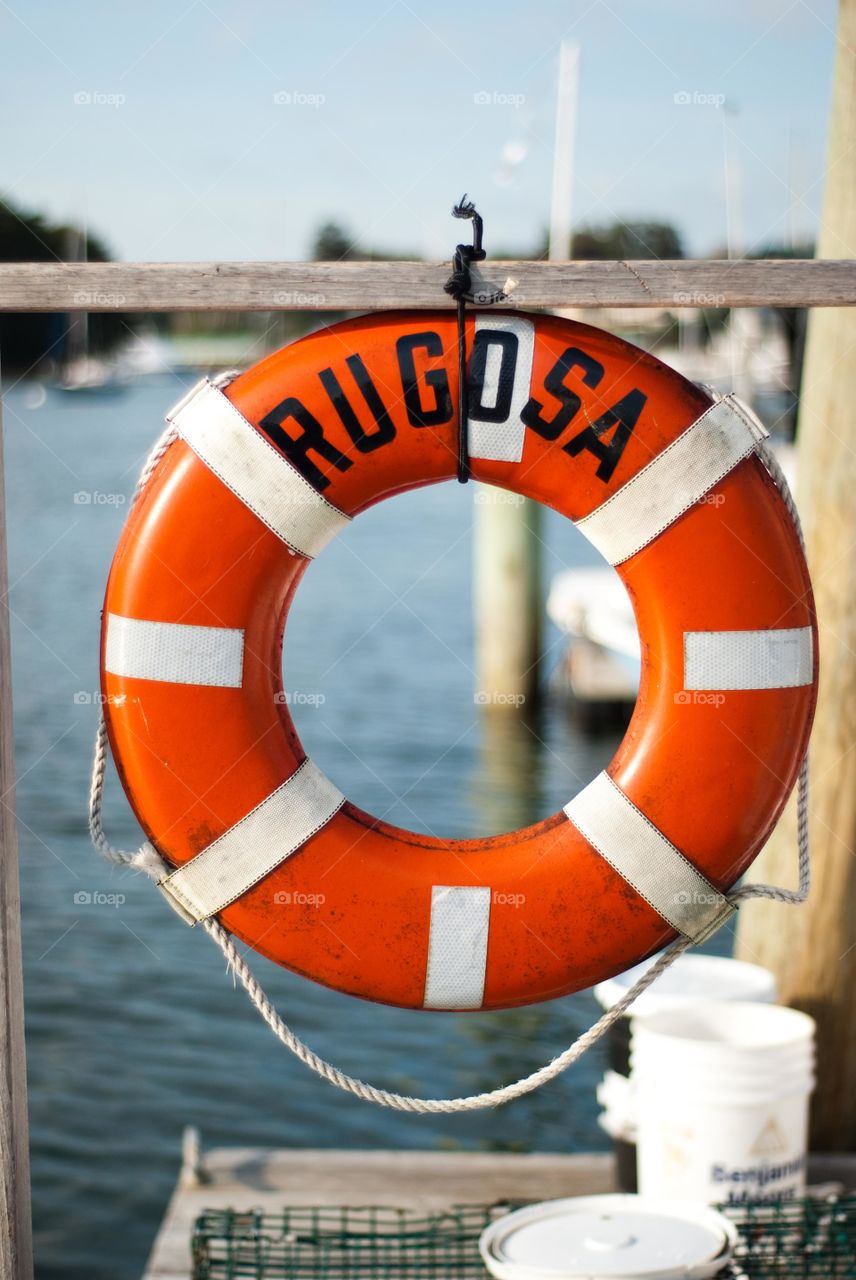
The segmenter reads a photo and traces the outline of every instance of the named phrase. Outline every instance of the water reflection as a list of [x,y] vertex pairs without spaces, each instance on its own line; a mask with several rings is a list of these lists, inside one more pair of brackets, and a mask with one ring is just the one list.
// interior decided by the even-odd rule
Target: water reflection
[[541,767],[546,748],[544,741],[545,724],[542,709],[487,707],[481,709],[478,747],[474,770],[468,782],[468,798],[473,811],[476,829],[486,834],[499,834],[527,826],[547,815],[549,804],[541,779]]

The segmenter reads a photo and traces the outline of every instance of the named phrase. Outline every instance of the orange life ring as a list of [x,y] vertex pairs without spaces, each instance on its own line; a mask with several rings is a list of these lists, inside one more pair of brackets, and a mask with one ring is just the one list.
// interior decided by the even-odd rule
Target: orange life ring
[[215,914],[228,929],[271,960],[345,993],[411,1008],[500,1008],[541,1001],[590,986],[653,953],[681,932],[698,941],[732,911],[725,894],[758,854],[792,789],[807,743],[816,698],[816,624],[809,576],[794,523],[756,448],[764,429],[731,397],[718,402],[655,358],[611,335],[554,317],[479,310],[468,315],[471,468],[474,479],[531,497],[564,513],[614,562],[634,605],[642,649],[641,687],[631,724],[611,765],[562,811],[524,830],[482,840],[445,841],[394,828],[351,805],[306,757],[281,690],[281,644],[289,603],[310,558],[352,517],[387,496],[455,476],[457,440],[456,326],[453,312],[371,314],[312,334],[221,385],[200,383],[169,416],[177,431],[129,514],[107,585],[102,638],[102,677],[110,742],[127,795],[150,841],[175,869],[160,887],[190,922]]

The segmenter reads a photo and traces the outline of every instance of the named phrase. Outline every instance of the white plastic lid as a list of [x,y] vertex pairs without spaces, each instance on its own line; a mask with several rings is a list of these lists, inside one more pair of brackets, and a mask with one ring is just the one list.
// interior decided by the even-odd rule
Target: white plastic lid
[[[728,958],[702,955],[685,955],[678,958],[634,1003],[630,1011],[632,1017],[675,1007],[682,1003],[702,998],[707,999],[774,1003],[777,997],[776,979],[770,971],[760,966]],[[604,1010],[613,1007],[652,964],[651,959],[597,985],[593,992]]]
[[628,1195],[616,1194],[558,1200],[531,1205],[497,1220],[481,1235],[480,1250],[487,1269],[500,1280],[688,1280],[714,1276],[728,1263],[736,1237],[734,1226],[719,1213],[705,1207]]

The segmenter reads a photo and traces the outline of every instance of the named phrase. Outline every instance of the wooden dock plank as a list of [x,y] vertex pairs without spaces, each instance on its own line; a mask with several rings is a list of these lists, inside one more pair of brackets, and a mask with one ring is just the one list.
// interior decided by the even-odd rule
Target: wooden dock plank
[[[275,1212],[286,1206],[396,1206],[426,1211],[442,1210],[456,1204],[489,1204],[505,1200],[548,1199],[616,1191],[614,1162],[611,1154],[516,1154],[485,1152],[363,1151],[294,1149],[224,1148],[206,1152],[202,1166],[204,1180],[197,1183],[184,1174],[170,1202],[142,1280],[190,1280],[190,1242],[194,1221],[204,1210],[229,1208]],[[811,1186],[834,1184],[850,1189],[856,1188],[856,1154],[811,1155],[807,1175]]]
[[517,1154],[474,1152],[449,1153],[445,1152],[229,1149],[207,1152],[204,1159],[205,1182],[196,1186],[179,1185],[171,1200],[142,1280],[188,1280],[190,1273],[190,1241],[194,1220],[203,1210],[222,1208],[277,1210],[285,1206],[391,1205],[424,1210],[440,1210],[459,1203],[490,1203],[507,1199],[545,1199],[615,1190],[613,1163],[610,1155]]

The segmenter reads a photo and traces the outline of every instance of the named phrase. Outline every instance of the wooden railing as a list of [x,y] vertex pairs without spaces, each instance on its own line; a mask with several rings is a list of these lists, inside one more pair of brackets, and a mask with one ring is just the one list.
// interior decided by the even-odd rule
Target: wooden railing
[[[455,304],[442,288],[450,273],[449,262],[368,261],[364,262],[140,263],[0,263],[0,311],[113,311],[150,312],[194,311],[357,310],[450,307]],[[846,260],[717,260],[548,262],[544,261],[489,261],[473,267],[474,290],[487,293],[500,288],[508,295],[504,306],[563,308],[634,307],[678,308],[707,307],[831,307],[856,305],[856,261]]]

